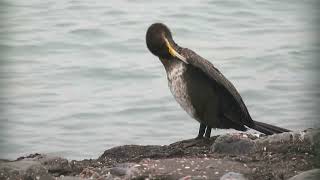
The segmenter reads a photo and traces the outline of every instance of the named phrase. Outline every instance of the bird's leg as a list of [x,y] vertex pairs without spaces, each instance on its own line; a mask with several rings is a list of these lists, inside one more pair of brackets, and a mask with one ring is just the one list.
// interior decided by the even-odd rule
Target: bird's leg
[[[184,146],[186,148],[193,146],[195,146],[203,144],[203,142],[207,142],[208,141],[210,137],[212,127],[211,129],[211,127],[206,125],[202,123],[200,123],[199,133],[197,137],[196,138],[191,140],[191,143],[190,140],[186,140]],[[205,133],[205,137],[204,139],[204,135]],[[186,142],[187,141],[189,142]]]
[[207,126],[205,134],[205,138],[209,139],[211,134],[211,131],[212,127],[208,126]]
[[206,128],[208,126],[204,125],[206,124],[200,123],[200,126],[198,136],[194,139],[202,139],[204,134],[205,134]]

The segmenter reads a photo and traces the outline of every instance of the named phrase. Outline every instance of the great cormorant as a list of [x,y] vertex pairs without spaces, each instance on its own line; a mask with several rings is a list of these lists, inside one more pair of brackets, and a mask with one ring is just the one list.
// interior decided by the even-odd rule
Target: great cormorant
[[168,84],[171,91],[176,100],[188,114],[200,123],[199,133],[197,138],[201,138],[205,135],[206,139],[210,137],[212,127],[226,129],[231,128],[242,131],[246,131],[248,127],[268,135],[276,133],[288,132],[289,130],[268,124],[252,120],[247,108],[238,92],[231,82],[212,64],[208,61],[189,49],[178,46],[173,40],[172,35],[168,27],[161,23],[154,23],[148,29],[146,35],[146,43],[148,48],[154,55],[158,56],[164,67],[167,74]]

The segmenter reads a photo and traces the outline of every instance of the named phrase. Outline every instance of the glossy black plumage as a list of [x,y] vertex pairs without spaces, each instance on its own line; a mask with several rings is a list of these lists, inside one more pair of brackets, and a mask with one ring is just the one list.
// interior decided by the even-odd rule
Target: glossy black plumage
[[147,32],[146,39],[148,49],[155,55],[159,57],[166,70],[170,89],[176,99],[181,106],[185,110],[195,119],[200,122],[199,134],[198,137],[202,137],[206,131],[206,137],[210,137],[211,128],[221,128],[225,129],[230,128],[236,129],[242,131],[246,131],[247,127],[255,129],[265,134],[269,134],[285,132],[289,130],[264,123],[253,121],[249,113],[247,108],[238,92],[231,82],[210,62],[189,49],[178,46],[173,40],[170,30],[163,24],[157,23],[150,26]]

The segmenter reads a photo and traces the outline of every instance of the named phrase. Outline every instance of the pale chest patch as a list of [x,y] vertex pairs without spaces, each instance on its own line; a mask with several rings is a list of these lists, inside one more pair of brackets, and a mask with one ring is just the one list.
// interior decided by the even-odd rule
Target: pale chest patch
[[167,72],[168,81],[168,85],[170,89],[171,92],[176,100],[180,105],[191,117],[196,118],[195,115],[195,109],[191,103],[191,100],[188,94],[187,85],[183,75],[185,73],[186,69],[186,67],[184,63],[178,63],[174,65],[171,70]]

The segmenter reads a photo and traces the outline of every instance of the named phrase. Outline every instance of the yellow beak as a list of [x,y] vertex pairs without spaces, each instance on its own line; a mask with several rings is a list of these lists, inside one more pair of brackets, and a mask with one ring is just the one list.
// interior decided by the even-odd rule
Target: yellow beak
[[188,63],[185,57],[181,55],[176,51],[175,50],[171,45],[167,39],[167,38],[164,37],[166,44],[167,48],[168,47],[170,55],[173,55],[171,56],[176,57],[185,63],[188,64]]

